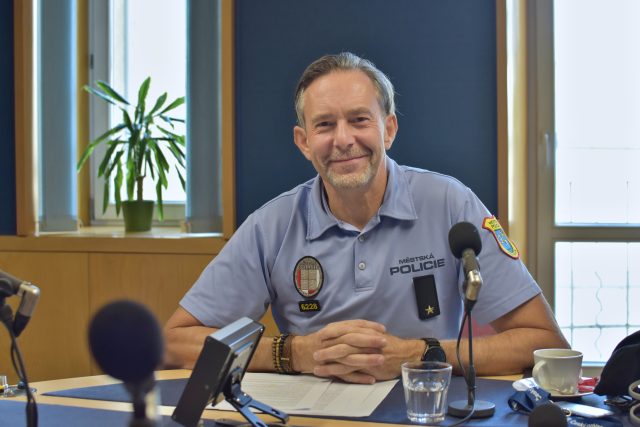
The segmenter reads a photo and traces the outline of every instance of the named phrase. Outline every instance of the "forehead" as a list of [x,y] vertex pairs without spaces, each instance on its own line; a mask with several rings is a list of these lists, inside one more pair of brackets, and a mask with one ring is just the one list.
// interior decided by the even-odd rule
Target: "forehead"
[[338,70],[318,78],[305,90],[304,97],[304,109],[306,110],[327,107],[337,107],[355,104],[365,104],[369,105],[372,101],[377,103],[377,91],[375,85],[365,73],[359,70]]

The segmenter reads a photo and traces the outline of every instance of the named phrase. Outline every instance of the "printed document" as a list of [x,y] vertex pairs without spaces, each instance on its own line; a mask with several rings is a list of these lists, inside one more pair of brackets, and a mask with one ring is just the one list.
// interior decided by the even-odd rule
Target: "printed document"
[[[398,380],[379,382],[372,385],[354,384],[349,384],[316,377],[308,375],[283,375],[268,373],[249,373],[245,374],[242,383],[242,390],[256,400],[289,414],[328,416],[361,417],[369,416],[388,394],[394,386]],[[230,404],[224,400],[214,407],[221,410],[235,410]]]

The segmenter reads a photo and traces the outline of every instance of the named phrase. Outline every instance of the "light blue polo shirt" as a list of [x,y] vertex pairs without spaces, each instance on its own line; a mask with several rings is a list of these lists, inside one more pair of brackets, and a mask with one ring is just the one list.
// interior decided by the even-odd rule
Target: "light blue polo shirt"
[[[271,303],[274,317],[281,331],[301,335],[313,332],[332,322],[350,319],[366,319],[383,323],[391,334],[406,338],[431,336],[443,339],[454,338],[458,333],[463,311],[461,265],[449,250],[448,231],[459,221],[469,221],[478,228],[483,245],[479,258],[484,283],[473,312],[474,317],[481,325],[493,321],[540,293],[539,288],[519,258],[515,259],[501,248],[509,248],[505,236],[482,226],[492,216],[471,190],[452,177],[429,171],[399,165],[387,156],[388,181],[382,206],[362,231],[335,218],[326,204],[321,178],[317,177],[273,199],[249,216],[180,302],[181,306],[206,326],[222,327],[245,315],[258,321]],[[308,300],[298,292],[294,275],[296,264],[304,257],[313,257],[321,265],[323,280],[319,292],[311,298],[321,307],[319,311],[301,311],[300,303]],[[413,278],[433,274],[440,311],[439,315],[423,320],[419,316]]]

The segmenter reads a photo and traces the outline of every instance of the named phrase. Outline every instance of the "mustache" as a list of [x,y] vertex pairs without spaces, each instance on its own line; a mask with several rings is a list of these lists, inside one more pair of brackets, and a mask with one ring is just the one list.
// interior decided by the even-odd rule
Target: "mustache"
[[330,156],[329,161],[341,161],[359,157],[367,156],[371,154],[371,151],[358,149],[356,150],[350,150],[342,152],[334,153]]

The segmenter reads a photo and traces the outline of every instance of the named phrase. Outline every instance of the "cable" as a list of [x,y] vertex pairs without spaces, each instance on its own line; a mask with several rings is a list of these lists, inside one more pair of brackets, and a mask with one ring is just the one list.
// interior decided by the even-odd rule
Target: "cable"
[[27,399],[26,410],[27,427],[37,427],[38,423],[38,418],[37,405],[29,384],[22,356],[13,330],[12,321],[13,316],[12,315],[11,307],[7,305],[3,305],[0,308],[0,316],[2,321],[9,333],[11,340],[11,346],[10,355],[13,366],[20,380],[25,386],[25,391]]
[[[467,389],[469,389],[469,379],[467,376],[467,372],[464,368],[464,365],[460,356],[460,342],[462,339],[462,331],[464,331],[464,325],[469,319],[468,325],[471,330],[471,321],[469,317],[469,312],[465,310],[464,316],[462,319],[462,323],[460,326],[460,330],[458,333],[458,338],[456,342],[456,358],[460,367],[464,380],[467,385]],[[460,419],[454,423],[441,427],[453,427],[461,425],[465,423],[471,419],[475,410],[474,404],[475,400],[475,390],[473,396],[471,400],[471,410],[465,417]],[[470,338],[472,332],[470,329],[469,334]]]

